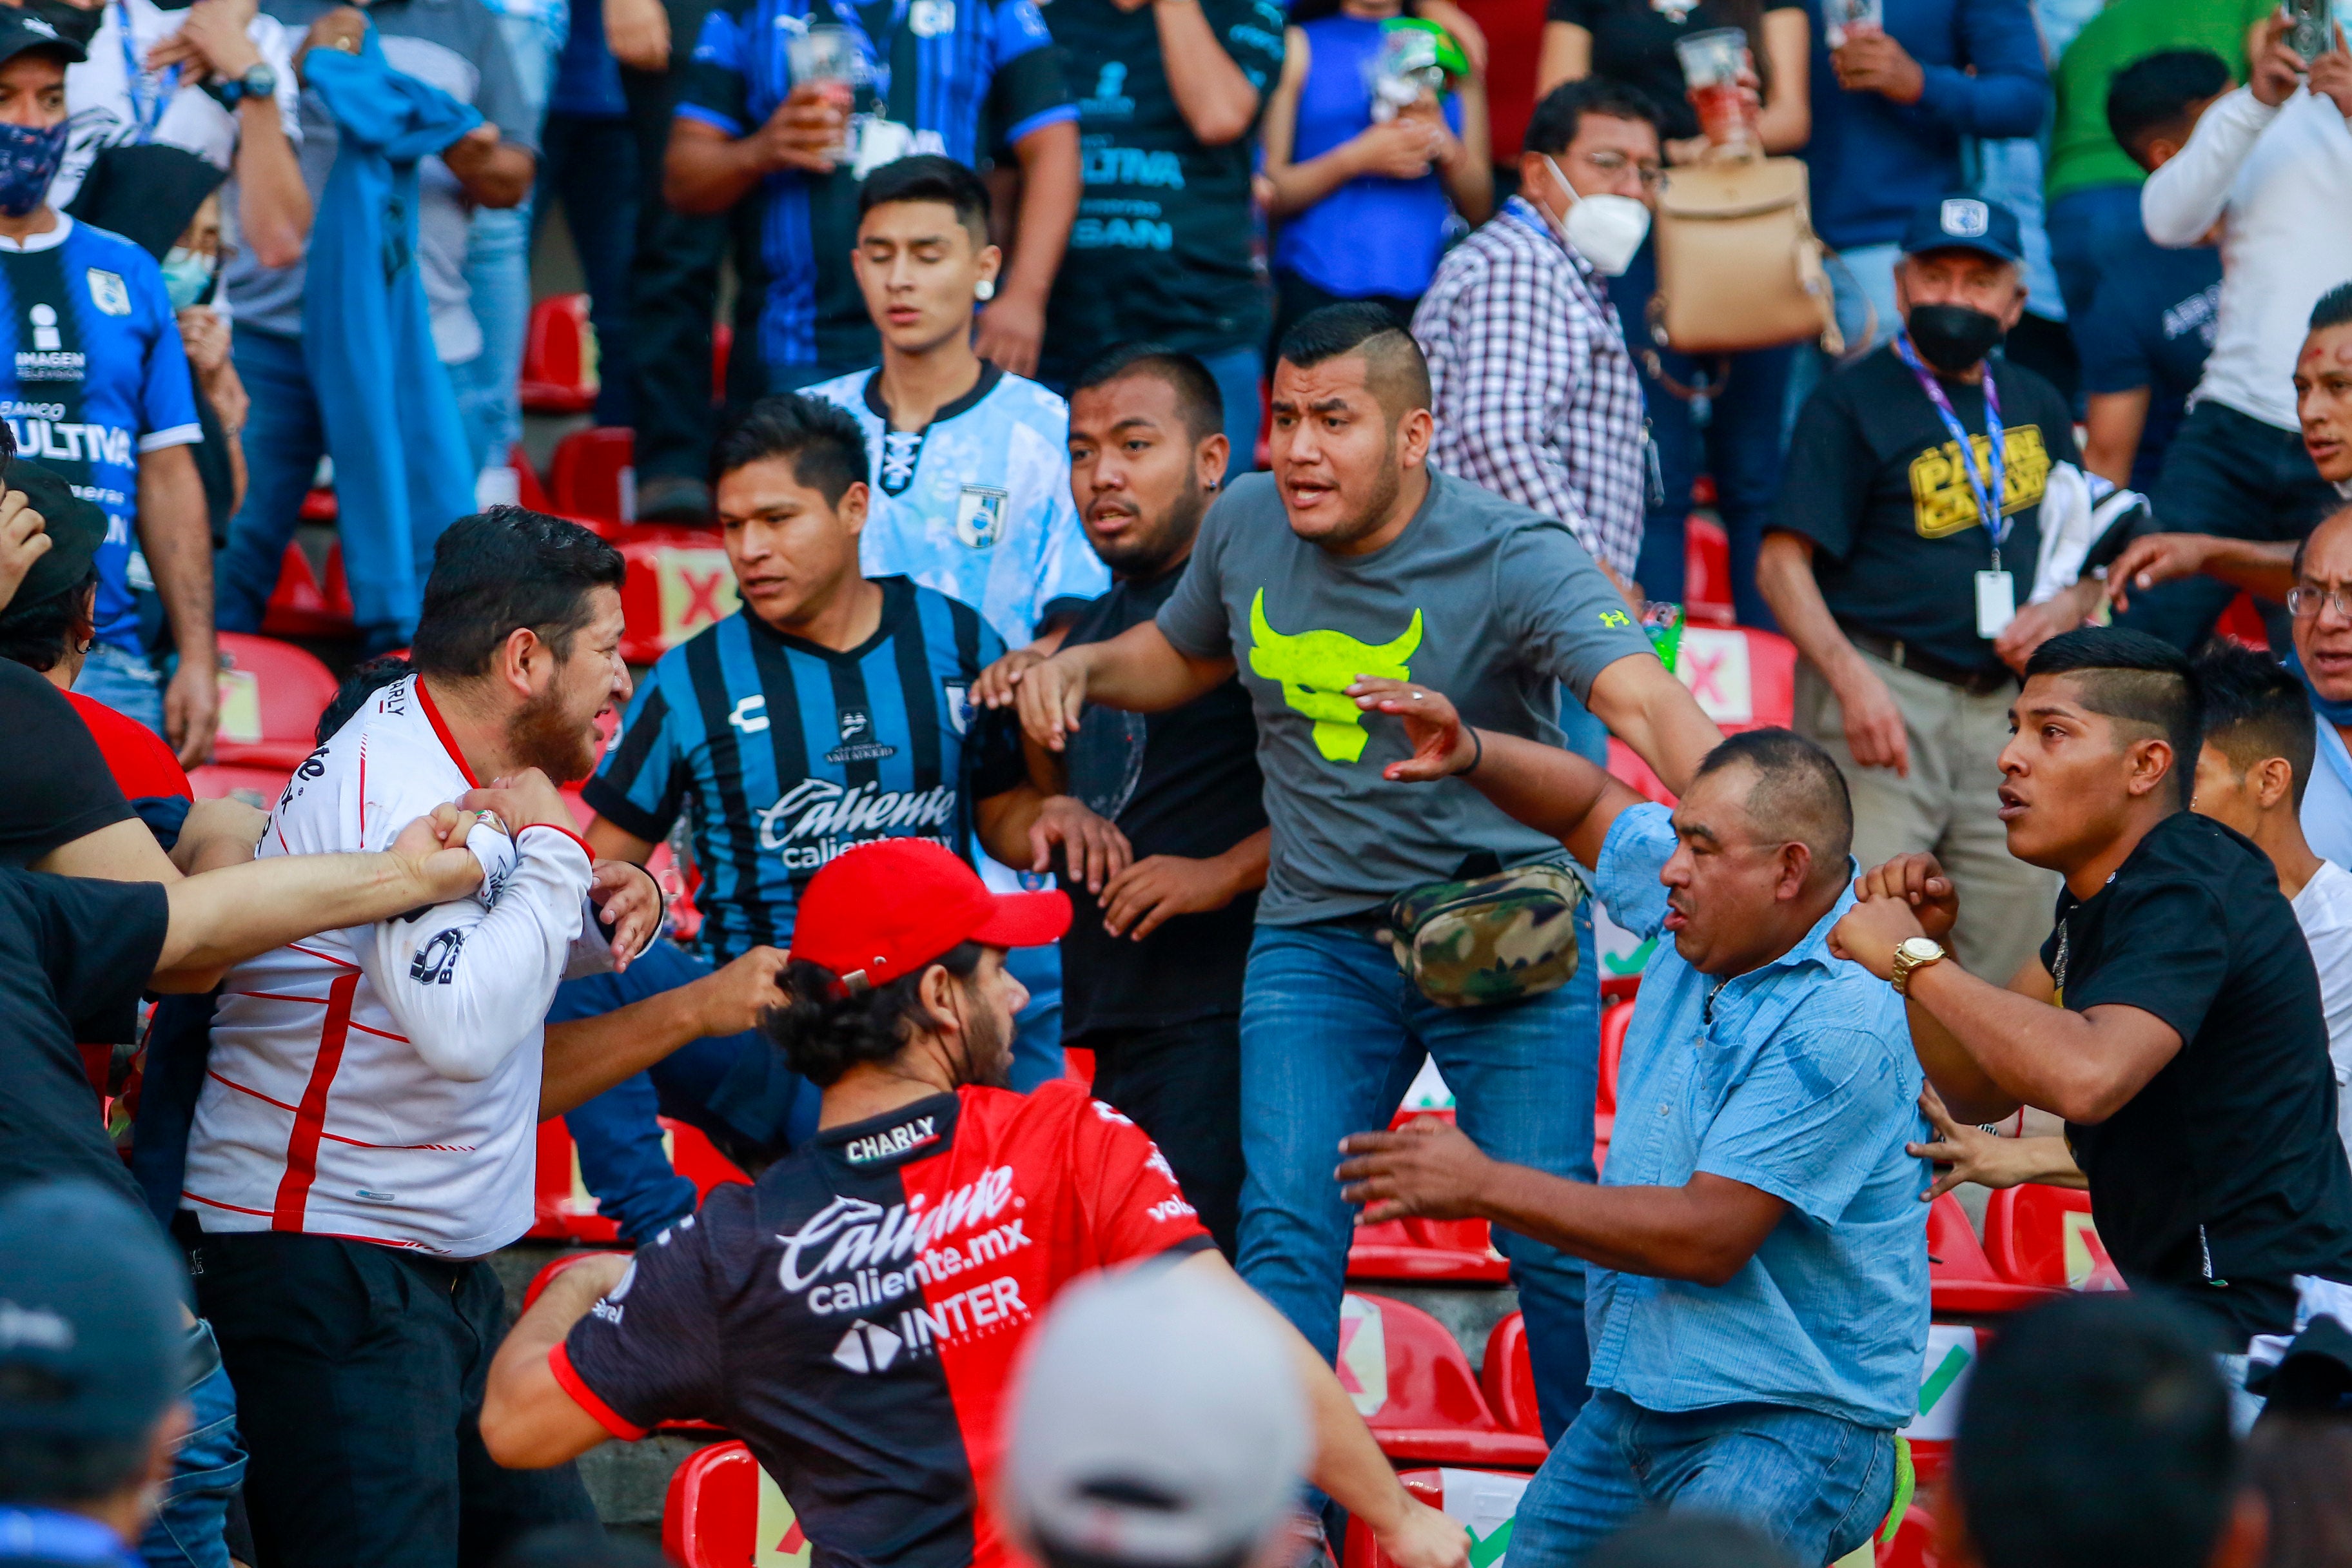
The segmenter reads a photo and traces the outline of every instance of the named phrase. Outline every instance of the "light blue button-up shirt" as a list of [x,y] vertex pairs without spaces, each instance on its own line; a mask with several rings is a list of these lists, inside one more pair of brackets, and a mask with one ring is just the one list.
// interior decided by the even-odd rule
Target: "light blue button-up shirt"
[[[1781,1198],[1790,1206],[1750,1259],[1720,1288],[1589,1268],[1588,1331],[1592,1349],[1591,1383],[1654,1411],[1682,1411],[1749,1401],[1802,1407],[1880,1428],[1897,1428],[1914,1416],[1930,1309],[1925,1231],[1927,1163],[1906,1155],[1904,1143],[1927,1135],[1916,1102],[1923,1082],[1899,997],[1860,966],[1830,956],[1827,933],[1853,901],[1851,889],[1788,954],[1721,985],[1707,1020],[1707,995],[1717,984],[1661,941],[1645,972],[1620,1068],[1616,1120],[1602,1184],[1683,1186],[1699,1171],[1742,1183]],[[1676,845],[1667,810],[1647,803],[1621,814],[1607,837],[1597,866],[1597,890],[1615,921],[1641,937],[1658,933],[1668,907],[1659,874]]]

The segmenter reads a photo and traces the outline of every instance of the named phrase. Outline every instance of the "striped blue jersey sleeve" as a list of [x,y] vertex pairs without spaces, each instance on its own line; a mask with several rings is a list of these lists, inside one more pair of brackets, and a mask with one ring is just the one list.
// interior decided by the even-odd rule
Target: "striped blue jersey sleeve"
[[987,10],[991,123],[1003,127],[999,140],[1011,147],[1044,126],[1078,120],[1078,107],[1069,99],[1051,35],[1034,0],[1001,0]]
[[734,6],[712,10],[703,21],[676,111],[677,117],[709,124],[736,138],[749,134],[754,127],[750,105],[751,48],[743,11]]
[[698,723],[698,711],[693,701],[674,701],[674,689],[684,681],[683,647],[664,656],[640,690],[594,775],[583,786],[583,798],[599,816],[636,837],[656,844],[666,837],[677,820],[689,785],[692,738],[679,732]]

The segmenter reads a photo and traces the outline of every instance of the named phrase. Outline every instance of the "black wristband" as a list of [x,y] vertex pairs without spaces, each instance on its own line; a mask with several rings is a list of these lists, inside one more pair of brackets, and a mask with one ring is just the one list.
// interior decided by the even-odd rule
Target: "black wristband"
[[1475,727],[1469,727],[1469,732],[1474,743],[1474,756],[1472,762],[1458,773],[1458,776],[1466,776],[1475,772],[1483,761],[1483,742]]

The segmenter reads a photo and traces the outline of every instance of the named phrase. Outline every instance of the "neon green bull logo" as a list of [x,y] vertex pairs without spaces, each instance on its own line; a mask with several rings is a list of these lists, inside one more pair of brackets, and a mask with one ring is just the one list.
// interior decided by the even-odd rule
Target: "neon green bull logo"
[[1359,675],[1409,679],[1408,661],[1423,637],[1423,616],[1417,607],[1405,632],[1391,643],[1370,645],[1336,630],[1314,629],[1293,635],[1279,634],[1266,621],[1261,588],[1252,604],[1250,667],[1258,677],[1280,682],[1287,705],[1313,721],[1312,736],[1321,755],[1330,761],[1351,763],[1360,760],[1368,740],[1360,710],[1344,690]]

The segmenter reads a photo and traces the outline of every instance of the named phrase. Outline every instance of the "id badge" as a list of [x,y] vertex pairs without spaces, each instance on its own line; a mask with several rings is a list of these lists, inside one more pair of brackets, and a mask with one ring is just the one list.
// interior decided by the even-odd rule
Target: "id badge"
[[1988,571],[1975,573],[1977,633],[1981,637],[1989,639],[1998,637],[2015,619],[2016,608],[2013,576],[2009,571]]
[[865,118],[857,129],[852,169],[853,178],[862,181],[876,169],[911,154],[914,151],[915,132],[906,125],[877,115]]

